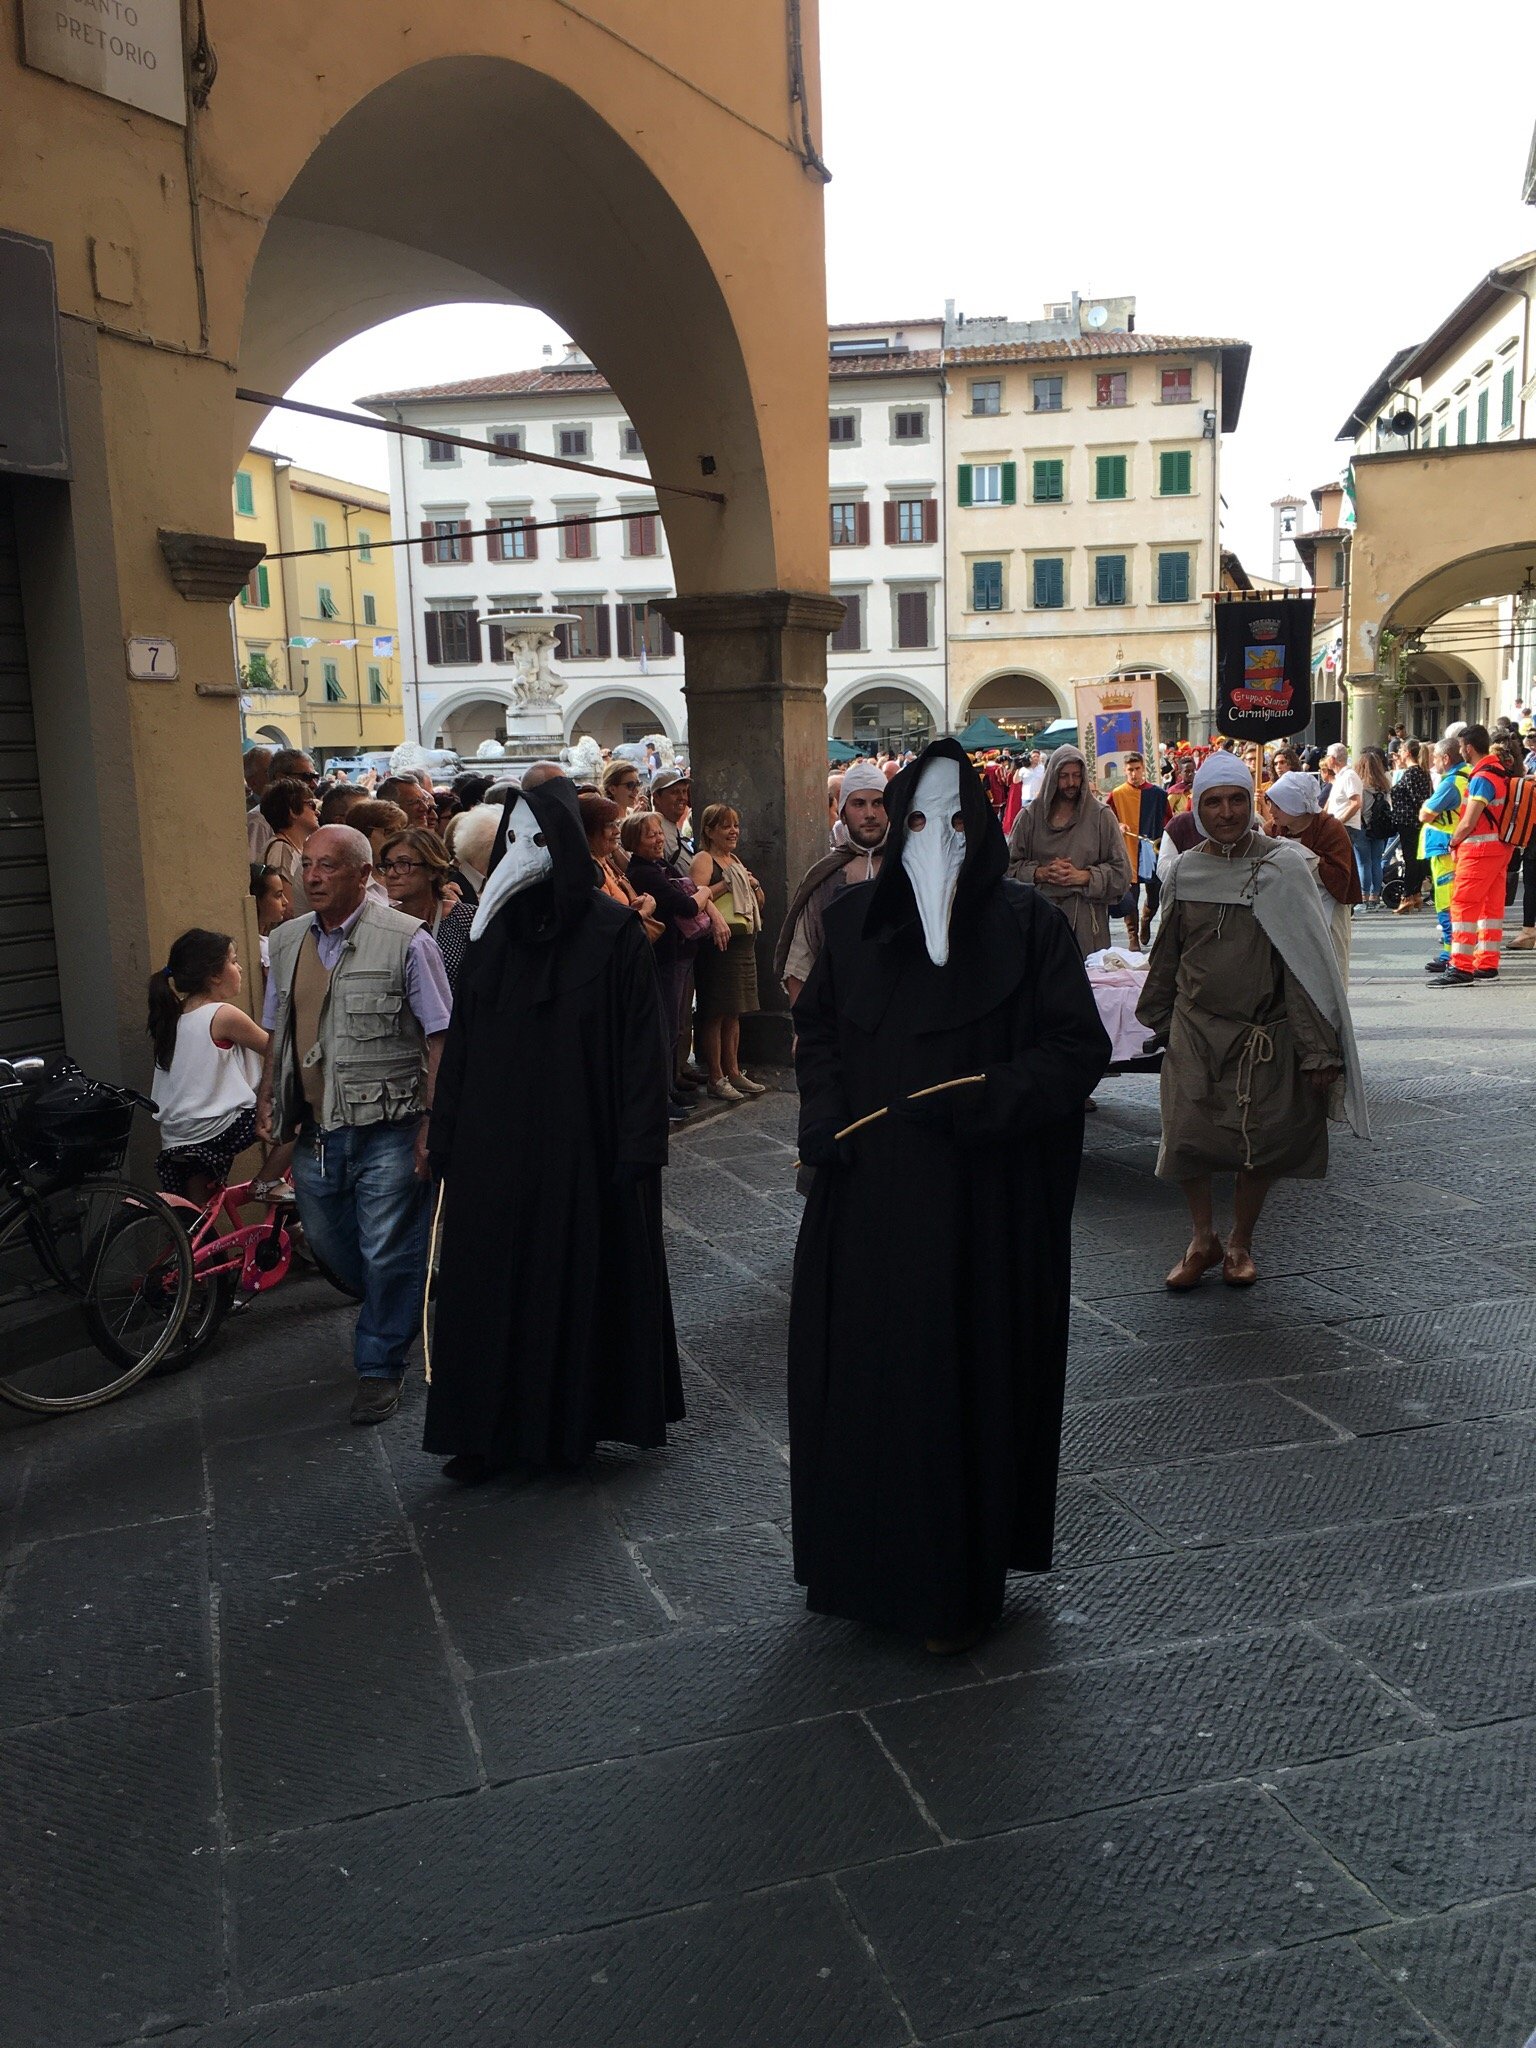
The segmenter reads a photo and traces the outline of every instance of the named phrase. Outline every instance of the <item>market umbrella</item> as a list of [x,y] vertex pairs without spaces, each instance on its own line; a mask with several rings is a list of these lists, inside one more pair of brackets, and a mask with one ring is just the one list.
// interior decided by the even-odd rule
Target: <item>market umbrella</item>
[[1035,748],[1050,751],[1064,744],[1076,745],[1078,741],[1078,730],[1075,720],[1057,720],[1044,728],[1031,743]]
[[967,752],[997,749],[1014,749],[1021,744],[1017,736],[1005,730],[988,716],[982,715],[974,719],[955,737],[957,744]]
[[840,739],[832,738],[827,742],[827,753],[829,762],[833,764],[845,764],[859,758],[859,749],[853,745]]

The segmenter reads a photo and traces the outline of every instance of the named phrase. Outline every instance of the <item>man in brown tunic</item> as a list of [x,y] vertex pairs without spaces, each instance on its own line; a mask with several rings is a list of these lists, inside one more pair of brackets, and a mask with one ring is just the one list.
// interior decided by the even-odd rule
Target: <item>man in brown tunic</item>
[[1077,748],[1063,745],[1051,754],[1039,795],[1021,810],[1009,839],[1010,878],[1033,885],[1067,917],[1084,957],[1110,944],[1110,912],[1132,888],[1133,876],[1118,818],[1088,788],[1085,758]]

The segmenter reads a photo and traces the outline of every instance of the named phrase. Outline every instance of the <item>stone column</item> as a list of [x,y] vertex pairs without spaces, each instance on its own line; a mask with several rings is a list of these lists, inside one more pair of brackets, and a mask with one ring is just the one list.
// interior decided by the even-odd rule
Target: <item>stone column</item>
[[1346,737],[1352,753],[1366,746],[1380,746],[1382,739],[1380,697],[1381,675],[1373,670],[1348,674],[1348,724]]
[[786,995],[772,974],[773,947],[790,898],[805,870],[826,851],[827,641],[843,617],[842,601],[822,593],[768,590],[666,598],[657,605],[683,639],[695,826],[709,802],[726,801],[742,814],[741,856],[766,889],[764,927],[758,950],[759,1016],[743,1021],[744,1058],[788,1060],[791,1036]]

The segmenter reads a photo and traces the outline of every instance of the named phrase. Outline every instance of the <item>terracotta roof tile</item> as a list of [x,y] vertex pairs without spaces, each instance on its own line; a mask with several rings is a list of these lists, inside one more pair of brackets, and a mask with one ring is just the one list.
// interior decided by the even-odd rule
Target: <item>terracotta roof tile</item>
[[1110,357],[1188,353],[1197,350],[1247,348],[1249,344],[1230,338],[1171,336],[1136,333],[1118,333],[1082,336],[1048,341],[985,344],[951,347],[944,351],[948,362],[955,365],[990,362],[1071,360]]

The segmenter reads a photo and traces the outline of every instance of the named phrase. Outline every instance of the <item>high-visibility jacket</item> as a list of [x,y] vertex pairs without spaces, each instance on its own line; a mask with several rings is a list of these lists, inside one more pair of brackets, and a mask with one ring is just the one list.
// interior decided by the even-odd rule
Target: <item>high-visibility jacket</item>
[[1454,783],[1456,792],[1456,804],[1440,811],[1436,817],[1444,823],[1425,824],[1421,837],[1420,856],[1427,859],[1450,854],[1450,838],[1459,822],[1472,769],[1463,763],[1437,786],[1436,795],[1445,788],[1445,780]]

